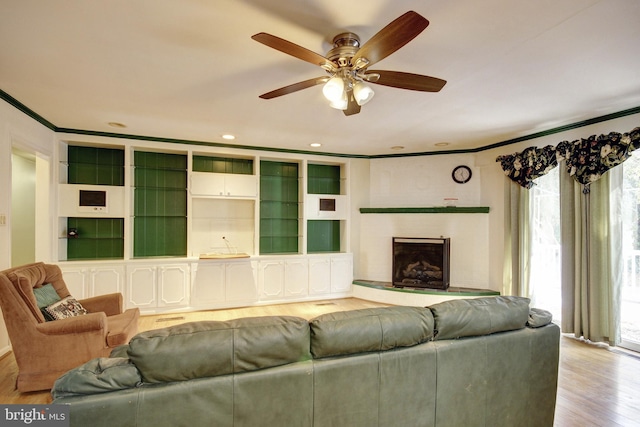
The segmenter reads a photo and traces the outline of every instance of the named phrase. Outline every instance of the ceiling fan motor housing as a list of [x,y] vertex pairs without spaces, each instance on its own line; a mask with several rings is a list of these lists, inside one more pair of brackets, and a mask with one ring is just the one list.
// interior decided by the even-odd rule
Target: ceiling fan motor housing
[[350,66],[351,59],[360,48],[360,39],[355,33],[345,32],[334,37],[333,42],[333,47],[327,54],[326,58],[335,63],[340,67]]

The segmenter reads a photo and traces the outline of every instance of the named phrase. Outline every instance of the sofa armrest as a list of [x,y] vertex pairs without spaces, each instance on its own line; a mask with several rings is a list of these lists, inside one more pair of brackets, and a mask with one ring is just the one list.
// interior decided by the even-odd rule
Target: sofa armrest
[[60,335],[79,334],[87,332],[93,332],[102,330],[105,337],[107,332],[107,315],[103,312],[98,312],[77,316],[36,324],[36,330],[40,333],[51,336]]
[[84,299],[79,301],[86,310],[90,313],[104,312],[107,316],[111,316],[123,313],[123,298],[121,293],[113,293],[111,294],[102,295]]

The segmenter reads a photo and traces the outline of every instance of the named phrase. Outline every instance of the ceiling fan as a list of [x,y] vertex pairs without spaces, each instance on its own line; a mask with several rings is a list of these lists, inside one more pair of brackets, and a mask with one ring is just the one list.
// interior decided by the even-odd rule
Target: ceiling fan
[[324,56],[276,36],[263,32],[253,35],[252,39],[272,48],[323,68],[329,75],[298,82],[260,95],[261,99],[270,99],[322,84],[324,96],[330,101],[330,106],[342,110],[347,116],[359,113],[362,106],[373,97],[374,91],[365,83],[371,83],[416,91],[437,92],[446,84],[445,80],[433,77],[397,71],[369,70],[368,67],[387,57],[415,38],[429,25],[429,21],[414,11],[409,11],[391,22],[361,46],[359,36],[350,32],[341,33],[333,38],[333,48]]

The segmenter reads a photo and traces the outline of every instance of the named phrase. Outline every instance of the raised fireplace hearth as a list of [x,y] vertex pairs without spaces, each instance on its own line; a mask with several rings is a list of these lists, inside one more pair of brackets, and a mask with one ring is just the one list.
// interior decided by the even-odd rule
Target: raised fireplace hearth
[[450,259],[450,238],[405,238],[393,237],[392,283],[394,287],[403,288],[405,287],[439,289],[445,290],[449,288]]

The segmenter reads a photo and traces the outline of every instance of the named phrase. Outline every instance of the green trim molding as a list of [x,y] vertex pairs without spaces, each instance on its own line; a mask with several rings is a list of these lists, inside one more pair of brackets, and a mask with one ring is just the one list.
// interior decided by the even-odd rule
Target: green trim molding
[[249,146],[215,142],[196,141],[170,138],[116,133],[58,127],[4,91],[0,88],[0,98],[43,125],[57,133],[65,133],[81,135],[100,136],[115,138],[147,141],[219,147],[300,154],[305,154],[349,158],[376,159],[383,158],[423,156],[449,154],[474,153],[542,137],[590,125],[640,113],[640,106],[558,127],[543,131],[471,149],[434,151],[396,154],[372,155],[362,155],[319,152],[303,150],[294,150],[269,147]]
[[452,213],[463,213],[467,214],[474,213],[489,213],[490,209],[489,207],[386,207],[382,208],[359,208],[361,214],[420,214],[427,213],[431,214]]

